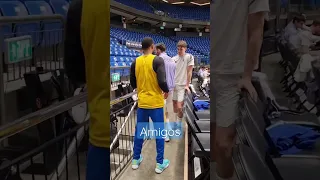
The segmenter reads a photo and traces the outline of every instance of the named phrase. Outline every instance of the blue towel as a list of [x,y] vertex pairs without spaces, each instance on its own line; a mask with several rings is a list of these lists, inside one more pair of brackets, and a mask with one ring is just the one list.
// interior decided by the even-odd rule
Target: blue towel
[[206,100],[197,100],[193,102],[194,105],[197,111],[199,111],[208,110],[210,107],[210,102]]
[[320,133],[316,131],[309,127],[307,127],[291,124],[284,124],[271,128],[268,132],[269,134],[278,150],[279,150],[280,154],[295,154],[305,149],[307,149],[312,150],[318,138],[320,138]]

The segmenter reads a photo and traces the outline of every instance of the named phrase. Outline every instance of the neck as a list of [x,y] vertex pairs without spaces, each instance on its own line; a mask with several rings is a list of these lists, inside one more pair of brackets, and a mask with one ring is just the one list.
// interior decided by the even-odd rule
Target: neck
[[153,53],[150,51],[144,51],[143,54],[145,55],[149,55]]
[[179,56],[184,56],[186,54],[184,53],[180,53]]

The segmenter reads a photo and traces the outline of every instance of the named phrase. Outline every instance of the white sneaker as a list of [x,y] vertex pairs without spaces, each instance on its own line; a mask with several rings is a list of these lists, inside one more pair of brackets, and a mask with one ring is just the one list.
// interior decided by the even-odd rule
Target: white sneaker
[[166,136],[165,141],[165,142],[169,142],[170,140],[169,136]]

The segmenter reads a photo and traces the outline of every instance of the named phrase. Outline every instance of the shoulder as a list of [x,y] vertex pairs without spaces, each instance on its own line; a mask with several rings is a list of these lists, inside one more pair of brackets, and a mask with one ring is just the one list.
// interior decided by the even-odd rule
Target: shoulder
[[159,56],[155,56],[153,61],[155,64],[159,64],[164,63],[164,59],[163,58]]
[[305,30],[302,31],[298,34],[303,38],[310,38],[312,35],[313,34],[309,31]]

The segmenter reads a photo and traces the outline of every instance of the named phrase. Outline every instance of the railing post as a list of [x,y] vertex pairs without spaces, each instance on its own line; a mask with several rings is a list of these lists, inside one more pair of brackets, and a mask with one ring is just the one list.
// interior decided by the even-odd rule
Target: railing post
[[0,53],[1,51],[0,60],[0,126],[5,124],[6,120],[5,119],[6,115],[5,114],[5,102],[4,83],[4,77],[3,72],[4,74],[3,68],[4,68],[2,52],[3,52],[3,34],[1,34],[0,37]]

